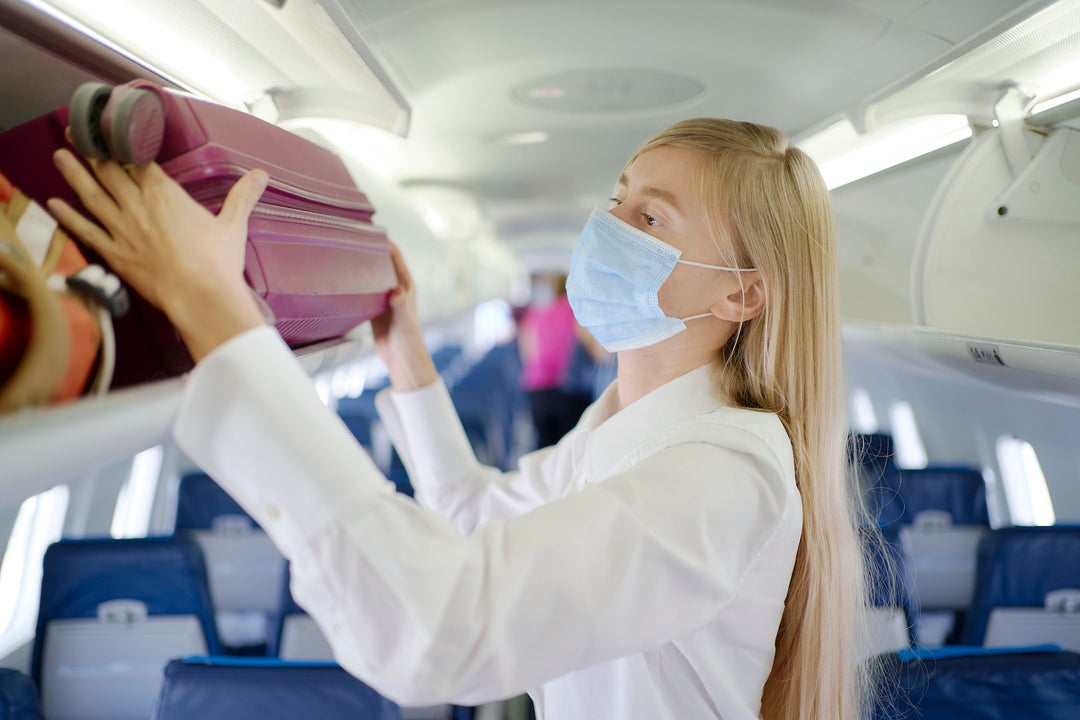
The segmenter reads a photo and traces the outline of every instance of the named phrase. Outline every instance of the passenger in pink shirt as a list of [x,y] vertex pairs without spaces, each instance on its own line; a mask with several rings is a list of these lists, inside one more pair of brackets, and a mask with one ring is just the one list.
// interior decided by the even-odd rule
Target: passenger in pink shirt
[[591,395],[574,392],[568,377],[580,330],[577,325],[565,291],[566,276],[540,276],[534,283],[534,294],[532,302],[522,315],[519,328],[519,346],[522,358],[521,385],[527,396],[539,447],[554,445],[576,425],[582,413],[591,401]]

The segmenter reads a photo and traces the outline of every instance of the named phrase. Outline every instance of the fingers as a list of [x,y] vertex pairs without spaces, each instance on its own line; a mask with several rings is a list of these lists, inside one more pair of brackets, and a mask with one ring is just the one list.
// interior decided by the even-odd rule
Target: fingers
[[247,173],[236,182],[229,192],[218,216],[230,225],[242,225],[246,227],[249,216],[265,190],[269,181],[269,177],[267,173],[259,168]]
[[90,158],[87,161],[97,178],[100,184],[108,193],[120,208],[127,208],[138,202],[140,187],[133,178],[133,173],[114,161],[103,161]]
[[109,263],[113,248],[109,235],[97,225],[76,211],[72,207],[62,200],[54,198],[47,201],[47,208],[53,215],[70,233],[104,258]]
[[399,286],[406,290],[410,290],[414,287],[413,279],[399,247],[391,241],[389,241],[391,258],[398,280]]
[[115,200],[75,158],[69,151],[61,149],[55,152],[53,158],[59,171],[75,192],[85,207],[107,227],[115,226],[120,218],[120,209]]

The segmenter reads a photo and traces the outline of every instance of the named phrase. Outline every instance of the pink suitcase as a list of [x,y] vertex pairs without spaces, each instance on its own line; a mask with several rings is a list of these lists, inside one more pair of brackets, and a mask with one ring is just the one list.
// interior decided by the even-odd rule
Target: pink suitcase
[[[258,167],[267,170],[272,180],[250,220],[245,271],[246,280],[275,314],[277,330],[292,347],[336,337],[385,310],[387,294],[396,284],[386,232],[370,223],[374,211],[364,194],[357,189],[341,160],[326,149],[245,113],[162,89],[146,81],[134,81],[117,89],[146,89],[161,99],[165,127],[157,150],[152,128],[142,128],[135,116],[125,128],[136,153],[156,150],[156,160],[202,204],[217,213],[230,186],[247,170]],[[68,124],[68,108],[63,108],[0,134],[0,170],[32,198],[42,203],[50,197],[62,197],[79,208],[76,198],[53,165],[51,152],[66,145],[64,129]],[[193,364],[177,334],[161,313],[137,299],[132,312],[117,322],[117,367],[113,388],[185,372]],[[77,92],[74,109],[82,112]]]

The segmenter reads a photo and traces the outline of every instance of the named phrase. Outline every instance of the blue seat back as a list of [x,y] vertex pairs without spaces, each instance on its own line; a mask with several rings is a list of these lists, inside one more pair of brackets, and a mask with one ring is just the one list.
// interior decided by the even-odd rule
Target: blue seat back
[[0,720],[41,720],[40,703],[36,686],[29,676],[17,670],[8,668],[0,668]]
[[902,609],[908,624],[909,640],[913,639],[918,622],[919,608],[914,591],[908,559],[896,534],[887,530],[861,529],[860,534],[867,566],[868,578],[869,604],[873,607],[885,608],[898,607]]
[[883,433],[852,433],[849,438],[849,458],[856,465],[881,469],[895,467],[895,454],[893,442],[890,435]]
[[291,593],[290,586],[290,574],[288,566],[286,566],[280,593],[279,611],[269,631],[267,650],[267,656],[276,657],[280,654],[280,647],[285,619],[288,615],[306,614],[306,611],[297,604]]
[[983,720],[1069,720],[1080,717],[1080,655],[1053,649],[1009,649],[1005,651],[974,648],[945,648],[940,651],[904,652],[881,657],[883,684],[882,693],[876,700],[870,720],[893,720],[901,718],[924,720],[955,720],[959,718],[975,718]]
[[984,478],[979,470],[968,467],[931,466],[923,469],[908,469],[898,470],[899,476],[895,483],[896,492],[891,501],[896,505],[882,515],[888,519],[903,524],[911,524],[919,513],[931,510],[945,511],[951,514],[953,525],[974,525],[989,526],[989,519]]
[[175,527],[176,532],[188,530],[211,530],[215,518],[225,515],[246,517],[253,527],[258,528],[257,523],[209,476],[204,473],[198,472],[182,476],[179,486]]
[[400,720],[401,712],[395,704],[336,665],[328,663],[289,662],[264,658],[190,658],[172,661],[166,668],[165,678],[153,720],[266,720],[270,718],[318,718],[322,720]]
[[32,671],[35,681],[39,683],[46,624],[57,619],[96,618],[98,604],[117,599],[130,599],[145,603],[148,616],[167,615],[190,615],[198,618],[205,634],[207,648],[214,653],[220,651],[208,588],[205,564],[201,550],[192,539],[171,537],[167,538],[62,540],[50,546],[44,556],[39,611],[33,649]]
[[1080,526],[1054,526],[1050,527],[1012,527],[988,531],[979,544],[974,596],[964,629],[963,643],[971,645],[982,645],[991,609],[998,607],[1043,607],[1046,594],[1054,590],[1080,587]]

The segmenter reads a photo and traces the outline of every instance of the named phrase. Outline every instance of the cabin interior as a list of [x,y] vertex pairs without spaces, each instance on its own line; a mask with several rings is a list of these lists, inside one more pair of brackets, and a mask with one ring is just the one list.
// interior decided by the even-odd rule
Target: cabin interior
[[[514,308],[528,304],[533,275],[563,272],[590,208],[603,205],[624,162],[645,137],[675,120],[697,116],[733,117],[777,126],[815,158],[831,190],[837,232],[847,393],[854,466],[881,507],[882,529],[910,576],[911,599],[884,607],[866,654],[954,645],[1011,647],[1053,643],[1080,653],[1080,448],[1075,431],[1080,425],[1080,285],[1075,281],[1080,235],[1080,0],[770,0],[676,0],[672,2],[437,0],[0,0],[0,133],[67,104],[79,84],[145,78],[259,117],[339,153],[419,280],[421,313],[430,344],[480,457],[508,469],[531,442],[512,343]],[[195,625],[216,630],[177,654],[333,660],[324,638],[287,595],[287,568],[258,529],[169,440],[184,380],[174,377],[49,407],[28,408],[0,419],[0,666],[34,678],[48,720],[150,717],[162,682],[161,666],[134,656],[109,661],[143,679],[47,657],[45,619],[58,634],[70,618],[49,596],[49,572],[70,578],[117,561],[90,554],[100,543],[164,537],[193,539],[206,559],[212,606],[195,612]],[[295,351],[319,390],[404,493],[409,482],[374,414],[371,395],[387,382],[363,325],[345,336]],[[1017,539],[1021,544],[1008,569],[1025,598],[988,599],[995,550]],[[519,710],[506,703],[470,710],[448,706],[404,709],[404,717],[508,717]],[[147,601],[133,607],[99,602],[86,614],[99,624],[146,622]],[[47,549],[63,538],[76,555],[43,563]],[[183,683],[183,667],[167,676]]]

